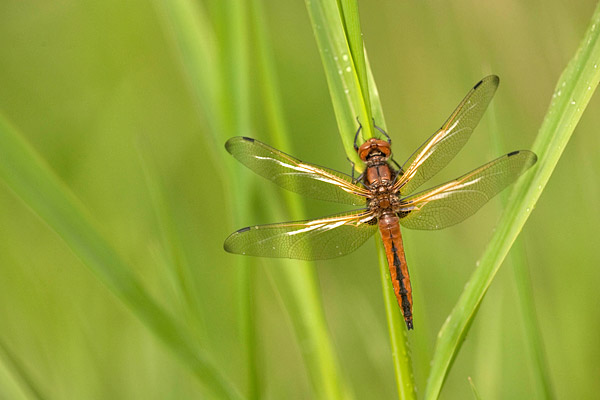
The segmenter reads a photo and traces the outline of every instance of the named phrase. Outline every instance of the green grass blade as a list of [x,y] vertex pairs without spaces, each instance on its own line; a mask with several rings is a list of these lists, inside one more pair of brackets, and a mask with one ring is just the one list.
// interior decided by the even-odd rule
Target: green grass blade
[[146,156],[150,151],[143,147],[143,142],[139,140],[137,149],[149,196],[150,203],[154,212],[156,221],[159,228],[165,269],[175,288],[173,295],[178,299],[179,306],[177,314],[184,315],[184,320],[198,337],[202,337],[206,332],[206,322],[202,319],[201,308],[201,301],[199,297],[199,291],[182,245],[179,233],[176,229],[172,216],[173,214],[165,197],[165,189],[156,168],[151,161],[152,157]]
[[376,238],[376,243],[382,288],[391,347],[398,395],[398,399],[416,399],[414,380],[410,350],[408,346],[408,334],[403,317],[400,312],[390,279],[388,265],[385,251],[379,238]]
[[[206,111],[206,115],[211,116],[205,120],[210,128],[210,133],[217,133],[222,131],[221,123],[224,118],[222,107],[224,101],[221,94],[223,90],[224,72],[219,66],[218,54],[218,44],[208,18],[198,3],[186,0],[155,0],[156,8],[178,51],[177,53],[183,66],[186,70],[186,81],[195,99],[201,108]],[[219,136],[213,135],[216,149],[216,143],[221,144],[222,140]],[[198,92],[203,96],[197,96]]]
[[[408,332],[397,302],[391,280],[385,251],[378,236],[375,237],[383,297],[386,311],[386,315],[394,365],[395,376],[398,393],[400,399],[412,399],[416,398],[416,390],[413,372],[411,354],[408,341]],[[367,70],[371,95],[372,109],[379,126],[385,130],[386,126],[378,91],[369,65],[367,61]]]
[[472,391],[473,397],[476,400],[482,400],[481,396],[480,396],[476,387],[471,377],[469,377],[468,380]]
[[0,338],[0,358],[8,371],[10,371],[13,379],[18,383],[19,389],[26,393],[29,398],[34,399],[44,399],[49,397],[43,396],[38,383],[29,372],[24,364],[20,360]]
[[350,56],[356,72],[356,77],[360,86],[360,98],[366,117],[365,121],[361,119],[365,132],[361,132],[362,141],[373,136],[372,128],[372,115],[370,97],[369,82],[367,74],[364,45],[360,25],[359,14],[357,0],[341,0],[339,4],[344,22],[345,31],[350,50]]
[[[372,137],[371,115],[375,116],[378,124],[381,128],[386,129],[382,108],[374,79],[369,65],[366,61],[359,21],[357,3],[353,0],[344,0],[339,4],[334,1],[315,2],[307,0],[307,5],[325,70],[334,109],[337,119],[341,137],[348,157],[353,160],[357,169],[364,169],[364,163],[357,159],[355,150],[353,149],[354,131],[352,127],[355,116],[359,116],[362,122],[366,119],[370,123],[363,123],[363,138]],[[404,321],[398,318],[398,306],[394,297],[385,255],[376,236],[383,293],[385,304],[399,398],[415,398],[414,380]]]
[[[364,165],[354,149],[354,134],[358,128],[357,117],[362,121],[363,129],[363,138],[373,137],[371,124],[363,121],[370,121],[365,105],[365,99],[362,93],[362,89],[352,56],[345,29],[345,24],[338,4],[335,0],[317,1],[306,0],[306,4],[311,21],[324,68],[340,134],[347,157],[354,162],[356,169],[360,171],[364,170]],[[353,19],[347,15],[346,19]]]
[[[538,318],[533,296],[533,289],[529,273],[529,269],[522,238],[518,237],[513,244],[508,257],[509,264],[513,272],[513,276],[516,287],[518,307],[521,315],[524,339],[529,357],[529,363],[532,370],[532,385],[538,398],[551,399],[555,398],[550,380],[549,369],[543,347],[543,340],[538,322]],[[504,144],[500,135],[496,118],[495,108],[493,104],[488,111],[493,127],[493,147],[495,155],[499,153]],[[484,374],[492,378],[495,384],[500,378],[499,374],[491,368],[487,367]],[[504,209],[509,194],[503,192],[500,196],[501,209]],[[502,334],[500,328],[493,333],[484,333],[488,340],[492,334],[499,339]],[[500,350],[501,344],[497,341],[496,351],[493,352],[495,361],[501,359],[497,355]],[[480,365],[489,365],[489,359],[483,359]],[[494,321],[501,321],[493,315]],[[494,307],[502,307],[500,302]],[[484,328],[489,329],[490,325]],[[486,353],[484,357],[490,355]]]
[[[223,91],[219,94],[223,102],[221,126],[226,128],[222,131],[213,133],[217,137],[221,136],[221,144],[231,135],[247,135],[252,132],[250,112],[249,71],[250,60],[249,55],[249,12],[248,1],[228,0],[220,3],[224,10],[221,26],[224,30],[225,36],[221,49],[223,53],[219,63],[225,71],[222,84]],[[237,287],[236,294],[238,305],[238,321],[243,353],[246,363],[247,397],[251,399],[259,398],[260,387],[258,370],[256,332],[254,303],[253,299],[255,266],[251,259],[244,257],[237,257],[235,261],[237,269]],[[245,223],[250,212],[251,201],[248,195],[246,175],[247,171],[233,173],[230,169],[229,180],[242,195],[233,210],[237,223]],[[195,38],[202,42],[203,38]],[[234,160],[228,160],[230,164]]]
[[552,101],[532,149],[539,157],[537,165],[517,182],[512,192],[501,220],[476,269],[453,310],[441,329],[439,333],[425,395],[425,399],[437,399],[440,394],[444,381],[469,328],[471,322],[485,294],[514,241],[521,230],[550,177],[569,139],[600,80],[600,3],[594,12],[591,23],[576,54],[567,67],[558,81]]
[[[193,94],[203,106],[203,99],[212,97],[221,107],[216,111],[207,106],[203,111],[215,119],[211,131],[217,142],[227,139],[222,135],[248,134],[248,114],[244,104],[249,104],[245,90],[247,83],[243,70],[249,61],[228,64],[226,60],[236,60],[241,56],[246,60],[248,50],[241,47],[240,35],[245,32],[242,11],[231,4],[224,9],[229,16],[219,22],[223,24],[236,26],[229,32],[229,40],[221,49],[229,55],[221,60],[213,54],[215,48],[201,43],[212,38],[212,31],[198,8],[186,0],[171,2],[158,1],[177,45],[180,50],[184,68]],[[344,398],[341,380],[334,354],[332,343],[328,334],[312,266],[304,262],[305,268],[285,268],[283,273],[271,272],[278,277],[277,285],[282,287],[286,307],[291,317],[315,392],[323,398]],[[259,4],[255,1],[250,9],[251,21],[258,43],[258,63],[265,67],[260,69],[268,120],[273,128],[274,145],[289,148],[281,110],[275,89],[274,68],[268,61],[262,23],[257,16]],[[251,325],[252,315],[248,301],[244,301],[246,308],[240,307],[242,314],[240,321],[244,345],[248,359],[248,397],[255,398],[260,392],[259,371],[254,360],[256,352]],[[249,260],[239,256],[238,297],[241,301],[248,298],[249,288]],[[237,182],[238,196],[246,196],[249,191],[243,189],[244,180],[239,175],[245,171],[236,169],[236,174],[230,173],[226,181]],[[204,81],[195,83],[195,78],[205,72],[210,73],[221,71],[210,79],[223,80],[215,89]],[[293,214],[301,214],[301,208],[297,199],[290,195],[287,203]],[[242,215],[247,212],[236,206],[234,220],[247,223],[248,219]],[[203,64],[204,60],[224,67],[208,67]],[[239,203],[251,203],[242,199]],[[225,188],[231,193],[230,186]],[[229,127],[224,130],[217,127]]]
[[132,310],[135,315],[174,352],[209,390],[220,397],[230,397],[237,398],[238,394],[232,384],[226,380],[201,350],[196,342],[190,339],[185,329],[155,302],[133,274],[131,268],[125,263],[102,235],[89,214],[70,191],[61,182],[33,150],[9,124],[4,118],[0,116],[0,177],[14,193],[57,233],[90,270],[121,300]]
[[551,399],[555,398],[550,379],[550,375],[546,358],[543,346],[542,336],[540,330],[532,290],[532,285],[526,260],[525,250],[521,239],[517,239],[513,245],[509,258],[512,264],[513,274],[517,290],[517,295],[523,323],[525,344],[531,361],[533,372],[533,386],[538,398]]
[[[328,331],[313,263],[301,261],[278,260],[282,265],[277,268],[268,270],[278,289],[294,328],[297,341],[305,361],[315,396],[319,398],[336,399],[350,398],[348,386],[344,381],[339,368],[332,341]],[[255,33],[257,62],[260,81],[262,108],[264,109],[273,145],[278,148],[285,149],[291,148],[288,129],[285,121],[282,104],[279,95],[274,59],[270,49],[267,28],[262,21],[262,1],[256,1],[252,3],[253,28]],[[281,195],[292,220],[300,220],[305,218],[301,200],[291,192],[285,191]]]

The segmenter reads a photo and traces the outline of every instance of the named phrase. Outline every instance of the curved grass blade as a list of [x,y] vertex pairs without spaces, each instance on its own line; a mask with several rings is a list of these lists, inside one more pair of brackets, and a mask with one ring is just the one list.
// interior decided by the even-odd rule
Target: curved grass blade
[[53,229],[82,261],[133,313],[137,317],[193,372],[201,383],[214,394],[220,397],[239,398],[237,391],[212,363],[191,337],[182,325],[158,305],[133,274],[131,268],[125,263],[102,235],[94,220],[80,203],[33,150],[9,124],[4,118],[0,115],[0,177],[26,205]]
[[530,173],[524,175],[516,184],[497,228],[469,282],[439,333],[425,394],[425,399],[438,399],[445,379],[481,302],[495,275],[539,198],[594,91],[600,80],[600,2],[593,14],[591,23],[577,52],[559,79],[552,101],[532,149],[539,157],[538,163]]

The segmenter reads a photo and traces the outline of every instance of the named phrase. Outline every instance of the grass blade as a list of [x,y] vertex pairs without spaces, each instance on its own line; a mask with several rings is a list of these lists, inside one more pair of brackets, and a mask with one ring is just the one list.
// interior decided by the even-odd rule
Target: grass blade
[[121,300],[132,310],[135,315],[175,353],[210,391],[219,396],[237,398],[238,394],[233,386],[208,359],[195,342],[189,336],[186,330],[155,302],[133,274],[131,268],[125,263],[102,235],[89,214],[70,191],[63,184],[25,141],[17,133],[4,118],[0,116],[0,177],[14,193],[56,232],[91,271]]
[[[363,138],[372,137],[371,115],[377,116],[377,124],[386,130],[379,96],[370,67],[366,61],[359,21],[357,4],[355,0],[345,0],[339,4],[334,1],[315,2],[306,1],[325,70],[331,96],[338,123],[340,133],[348,158],[355,162],[355,169],[365,169],[362,160],[354,161],[358,158],[353,147],[354,137],[353,121],[356,115],[362,121],[370,121],[363,124]],[[376,237],[383,294],[384,298],[399,398],[410,399],[415,397],[412,364],[408,347],[406,329],[403,320],[399,318],[399,311],[390,280],[386,259],[378,238]]]
[[[518,237],[513,244],[508,257],[509,264],[513,272],[513,276],[516,287],[518,307],[521,315],[523,327],[523,333],[533,377],[531,384],[536,392],[538,398],[551,399],[555,398],[550,380],[550,375],[546,358],[543,347],[543,340],[538,322],[538,318],[533,296],[533,288],[529,274],[529,268],[522,237]],[[498,155],[503,147],[502,137],[499,133],[498,125],[496,119],[495,107],[493,105],[488,111],[493,122],[493,143],[494,153]],[[485,333],[485,337],[489,338],[490,334],[499,339],[502,335],[499,324],[501,320],[494,316],[495,324],[491,326],[485,326],[484,329],[495,329],[494,333]],[[488,367],[485,371],[485,375],[497,382],[499,378],[499,373]],[[501,193],[500,198],[501,209],[504,209],[509,193]],[[494,360],[500,360],[499,354],[501,345],[498,340],[494,353]],[[490,354],[484,354],[481,365],[489,365],[489,359],[484,358]],[[502,307],[501,302],[493,298],[492,303],[499,303],[493,307]]]
[[25,366],[3,341],[4,340],[0,339],[0,358],[5,366],[6,370],[10,371],[13,378],[18,384],[20,389],[27,394],[28,398],[41,400],[48,397],[43,396],[38,384],[34,378],[29,372]]
[[476,387],[471,377],[469,377],[468,380],[472,391],[473,397],[476,400],[482,400],[481,396],[480,396]]
[[[287,265],[267,270],[275,282],[294,327],[296,338],[304,358],[315,395],[320,398],[335,399],[351,398],[350,391],[340,372],[332,341],[328,331],[313,264],[313,262],[278,260],[278,262]],[[269,128],[271,140],[275,147],[283,149],[291,148],[289,131],[286,124],[279,94],[273,56],[270,49],[267,28],[262,22],[262,1],[253,1],[252,6],[252,25],[256,41],[256,55],[261,86],[261,100]],[[285,208],[293,220],[305,219],[301,200],[289,191],[283,191],[282,195]]]
[[576,54],[566,68],[559,80],[550,106],[532,149],[540,157],[534,169],[519,180],[512,192],[505,211],[492,238],[471,278],[453,310],[441,329],[439,333],[425,395],[425,399],[435,399],[439,397],[444,381],[455,357],[459,350],[473,318],[485,294],[514,241],[521,230],[550,177],[569,139],[600,80],[600,3],[594,12],[591,23]]
[[[224,9],[231,18],[224,18],[221,25],[232,26],[229,36],[230,40],[220,48],[231,56],[219,58],[215,46],[202,43],[212,39],[212,30],[198,7],[186,0],[167,2],[158,0],[159,4],[181,54],[184,69],[194,95],[202,106],[204,111],[213,122],[211,132],[219,145],[227,139],[222,135],[248,134],[249,114],[244,104],[249,105],[248,94],[243,88],[247,86],[242,69],[247,69],[247,50],[242,49],[240,37],[245,28],[234,22],[247,18],[244,11],[230,4]],[[305,268],[283,268],[279,271],[269,271],[277,278],[277,285],[282,287],[286,308],[292,320],[297,338],[316,394],[324,398],[344,398],[341,380],[331,341],[328,335],[324,316],[312,265],[303,262]],[[265,67],[260,69],[261,74],[268,121],[272,124],[275,144],[283,148],[289,148],[281,110],[276,94],[273,67],[268,60],[263,28],[257,17],[259,2],[253,2],[250,7],[251,23],[258,42],[258,63]],[[248,301],[243,301],[247,308],[239,307],[242,312],[240,322],[244,339],[244,347],[247,351],[248,394],[250,398],[257,397],[261,390],[255,358],[256,351],[250,324],[252,319]],[[250,191],[243,189],[244,179],[239,179],[244,170],[236,169],[234,174],[230,169],[225,181],[229,199],[233,197],[231,187],[237,187],[236,194],[242,197],[237,204],[251,204],[249,199],[243,199]],[[239,257],[238,298],[242,301],[248,298],[250,278],[248,274],[250,259]],[[296,198],[289,196],[287,203],[293,214],[302,214],[301,208]],[[247,224],[247,211],[236,206],[234,220]],[[238,60],[240,55],[246,60],[241,64],[236,62],[236,66],[226,60]],[[215,73],[212,78],[200,77],[203,73]],[[206,103],[207,98],[212,99],[210,107]],[[205,62],[213,62],[214,66],[206,66]],[[232,160],[226,160],[224,164],[228,166]],[[215,110],[212,104],[219,104]]]
[[376,243],[382,288],[383,293],[391,347],[398,395],[398,399],[416,399],[414,380],[410,350],[408,346],[408,331],[404,328],[405,324],[404,319],[400,312],[390,279],[386,255],[380,240],[376,238]]
[[[355,168],[360,172],[364,169],[364,165],[354,149],[354,134],[358,128],[357,117],[362,121],[370,121],[365,106],[365,98],[362,93],[362,88],[351,53],[340,8],[335,0],[317,1],[306,0],[306,4],[323,64],[341,138],[347,157],[355,164]],[[373,136],[370,123],[363,123],[363,138],[368,138]],[[353,19],[347,15],[346,19]],[[356,16],[354,21],[359,21]]]
[[373,136],[372,128],[372,115],[370,97],[369,82],[367,75],[367,70],[362,32],[360,28],[358,5],[356,0],[343,0],[339,3],[344,22],[344,29],[350,50],[350,54],[360,88],[360,100],[366,116],[365,120],[361,120],[365,130],[360,132],[363,141]]
[[517,239],[513,245],[509,258],[512,264],[513,275],[517,289],[517,295],[523,323],[525,341],[533,369],[533,383],[535,392],[539,398],[550,399],[555,398],[550,379],[550,375],[544,349],[533,297],[531,280],[526,260],[525,250],[521,239]]

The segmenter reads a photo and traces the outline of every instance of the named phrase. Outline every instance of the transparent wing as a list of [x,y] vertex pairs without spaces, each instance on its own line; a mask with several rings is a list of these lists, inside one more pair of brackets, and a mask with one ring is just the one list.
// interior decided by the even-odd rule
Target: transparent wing
[[336,171],[306,163],[256,140],[245,137],[235,137],[228,140],[225,146],[228,152],[243,164],[258,174],[286,189],[315,199],[347,204],[364,206],[366,202],[366,197],[371,193],[364,188],[353,183],[350,176]]
[[536,163],[537,157],[533,152],[523,150],[507,154],[476,169],[457,179],[409,197],[402,199],[402,206],[400,223],[406,228],[431,230],[440,229],[459,223],[473,214],[494,196],[514,181],[526,170]]
[[451,161],[468,140],[472,132],[481,119],[497,88],[500,79],[496,76],[492,75],[486,77],[476,84],[459,105],[442,127],[419,148],[412,155],[403,166],[404,173],[395,184],[395,189],[399,190],[404,195],[410,194],[422,184],[433,176]]
[[288,258],[307,260],[316,260],[333,258],[347,254],[355,250],[367,240],[377,230],[378,226],[374,217],[369,211],[364,210],[356,212],[333,216],[316,220],[291,222],[247,227],[231,234],[224,243],[224,249],[231,253],[265,257]]

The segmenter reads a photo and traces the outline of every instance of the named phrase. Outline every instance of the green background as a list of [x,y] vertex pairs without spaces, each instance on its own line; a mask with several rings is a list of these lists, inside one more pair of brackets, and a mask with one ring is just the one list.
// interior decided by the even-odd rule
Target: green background
[[[61,1],[46,3],[5,0],[0,3],[0,109],[100,224],[101,230],[160,305],[191,325],[201,344],[222,372],[243,390],[245,375],[237,315],[236,257],[222,251],[222,242],[229,233],[243,226],[275,221],[268,211],[278,193],[269,182],[247,175],[240,164],[227,164],[248,178],[247,190],[252,192],[251,212],[240,227],[231,223],[238,198],[226,195],[226,150],[207,133],[212,116],[193,97],[170,34],[153,2],[137,0],[127,2]],[[499,75],[502,82],[486,116],[461,154],[430,183],[434,184],[455,177],[504,153],[530,147],[544,115],[558,77],[575,52],[595,5],[593,1],[566,2],[410,2],[360,1],[362,29],[397,160],[402,163],[444,121],[473,84],[490,72]],[[30,377],[43,398],[195,398],[203,393],[195,378],[79,260],[61,239],[4,185],[0,185],[0,342],[0,398],[32,398],[19,376]],[[597,95],[591,102],[522,234],[553,389],[558,398],[588,398],[599,391],[600,277],[598,243],[600,179],[600,101]],[[396,391],[373,240],[348,257],[315,263],[325,312],[342,373],[356,398],[394,398]],[[342,149],[320,59],[303,1],[265,2],[262,21],[270,33],[286,120],[291,133],[291,148],[280,149],[307,161],[350,172]],[[439,232],[403,231],[414,293],[415,330],[410,333],[416,382],[422,393],[438,330],[455,303],[491,235],[501,211],[501,201],[495,200],[463,224]],[[532,398],[535,394],[509,257],[485,299],[445,385],[442,397],[462,399],[472,394],[466,377],[471,377],[483,398]],[[262,398],[309,398],[312,392],[296,339],[269,269],[294,267],[256,258],[254,293]],[[159,183],[170,224],[190,271],[191,300],[177,286],[148,183],[148,173]],[[304,203],[306,218],[317,217],[346,209],[309,200]],[[258,127],[266,126],[258,104],[251,105]],[[268,140],[260,128],[245,135]],[[212,26],[216,36],[223,34],[222,26]]]

